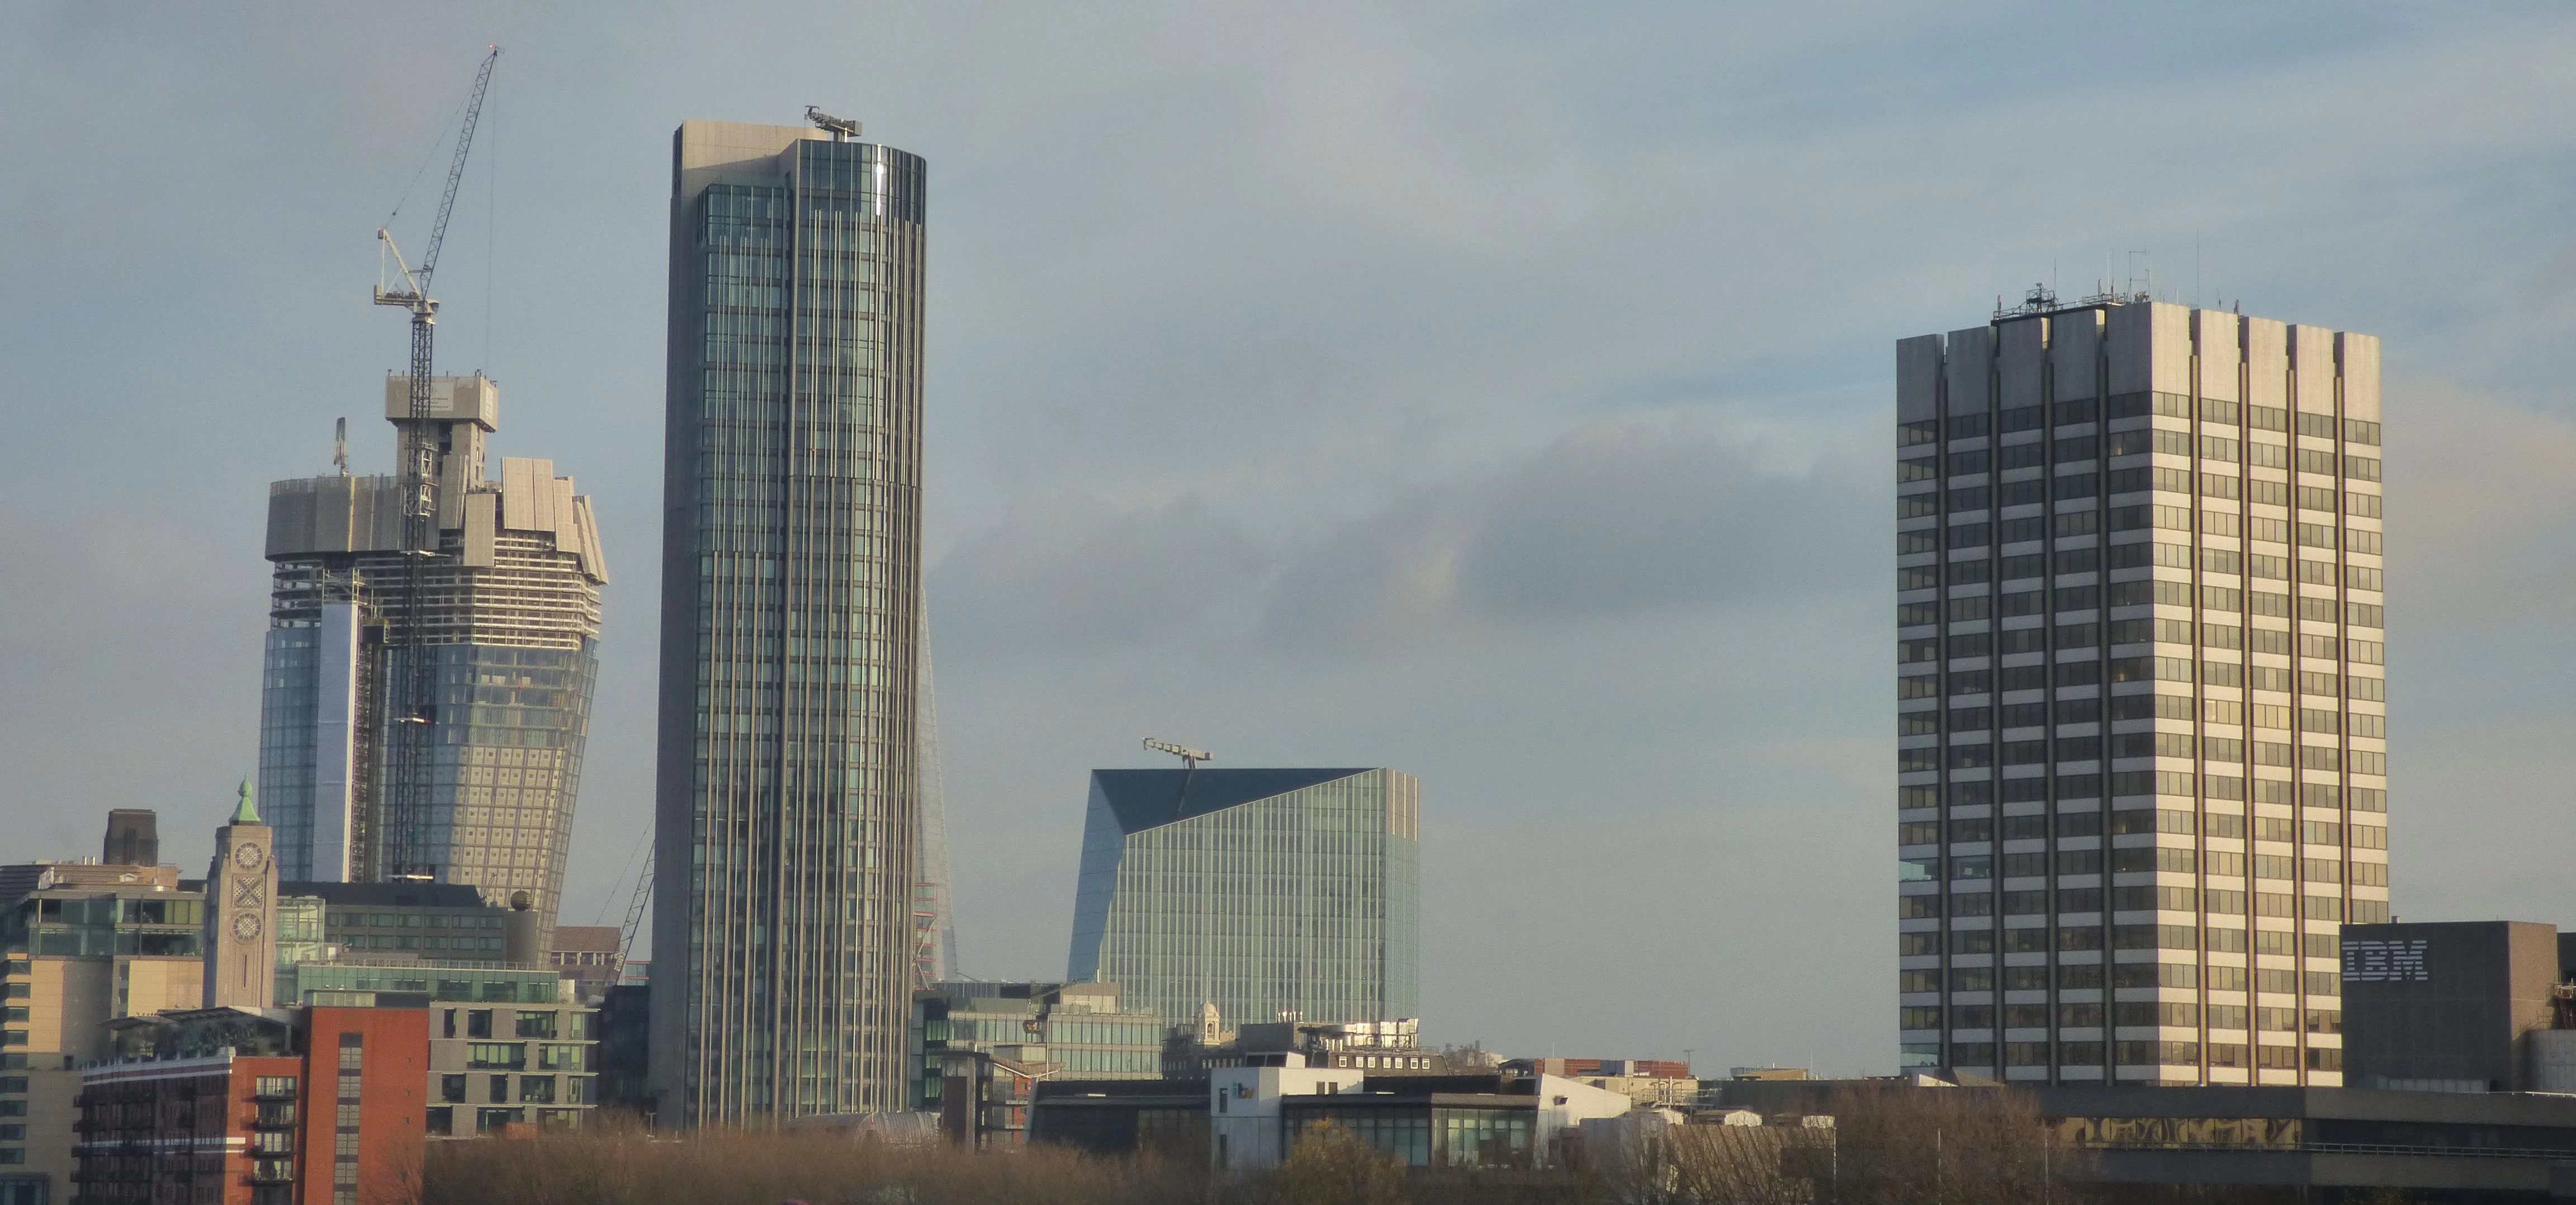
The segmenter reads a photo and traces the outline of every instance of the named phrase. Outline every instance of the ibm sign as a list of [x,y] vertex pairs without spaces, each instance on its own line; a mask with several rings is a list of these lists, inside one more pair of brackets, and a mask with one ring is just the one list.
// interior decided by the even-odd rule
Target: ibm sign
[[2427,939],[2394,940],[2348,939],[2342,943],[2343,977],[2346,983],[2428,982],[2430,977],[2426,961]]

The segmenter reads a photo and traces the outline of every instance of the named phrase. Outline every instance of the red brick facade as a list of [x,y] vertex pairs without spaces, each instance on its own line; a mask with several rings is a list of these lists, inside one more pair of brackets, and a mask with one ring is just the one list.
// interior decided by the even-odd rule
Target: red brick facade
[[314,1008],[257,1013],[208,1009],[170,1014],[159,1031],[174,1048],[205,1032],[237,1033],[241,1045],[204,1054],[99,1064],[85,1071],[76,1134],[78,1161],[74,1205],[395,1205],[418,1188],[423,1140],[428,1029],[423,1009]]

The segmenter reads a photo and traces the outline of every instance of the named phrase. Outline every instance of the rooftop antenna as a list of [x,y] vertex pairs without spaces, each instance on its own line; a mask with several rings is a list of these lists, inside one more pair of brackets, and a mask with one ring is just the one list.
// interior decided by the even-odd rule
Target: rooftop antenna
[[858,138],[861,132],[861,122],[835,117],[820,111],[818,106],[808,105],[805,110],[807,119],[818,127],[831,133],[835,142],[842,141],[846,138]]
[[346,446],[346,419],[344,415],[335,421],[334,449],[333,460],[339,475],[344,478],[350,476],[350,472]]
[[1213,760],[1212,753],[1150,738],[1145,738],[1142,743],[1145,749],[1174,755],[1182,760],[1185,770],[1194,770],[1199,762]]

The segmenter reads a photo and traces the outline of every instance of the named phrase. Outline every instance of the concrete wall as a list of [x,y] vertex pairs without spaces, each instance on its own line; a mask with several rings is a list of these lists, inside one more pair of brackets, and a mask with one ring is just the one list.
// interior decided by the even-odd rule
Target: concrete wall
[[1330,1089],[1356,1088],[1366,1075],[1362,1070],[1265,1067],[1218,1068],[1210,1072],[1209,1105],[1211,1167],[1222,1172],[1254,1172],[1277,1165],[1285,1156],[1287,1143],[1281,1120],[1281,1097],[1318,1095]]
[[1545,1074],[1539,1078],[1537,1109],[1532,1138],[1535,1157],[1544,1164],[1557,1161],[1560,1135],[1572,1140],[1583,1121],[1616,1117],[1627,1114],[1636,1104],[1628,1095],[1560,1077]]

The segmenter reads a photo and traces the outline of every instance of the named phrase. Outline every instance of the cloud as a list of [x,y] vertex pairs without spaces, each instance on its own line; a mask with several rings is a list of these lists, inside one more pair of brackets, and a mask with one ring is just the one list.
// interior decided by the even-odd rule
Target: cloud
[[1884,513],[1883,493],[1859,449],[1841,444],[1802,465],[1786,466],[1759,440],[1695,414],[1597,420],[1494,469],[1443,482],[1378,514],[1347,524],[1286,567],[1264,610],[1264,634],[1282,647],[1311,650],[1373,648],[1465,624],[1533,628],[1679,612],[1702,612],[1859,586],[1861,561],[1845,551],[1861,539],[1878,545],[1870,520]]
[[1235,522],[1195,494],[1148,506],[1122,507],[1090,494],[1078,493],[1021,501],[995,524],[963,538],[933,570],[941,645],[976,648],[979,655],[1036,648],[1064,651],[1143,642],[1190,626],[1203,615],[1243,596],[1266,564],[1265,550]]

